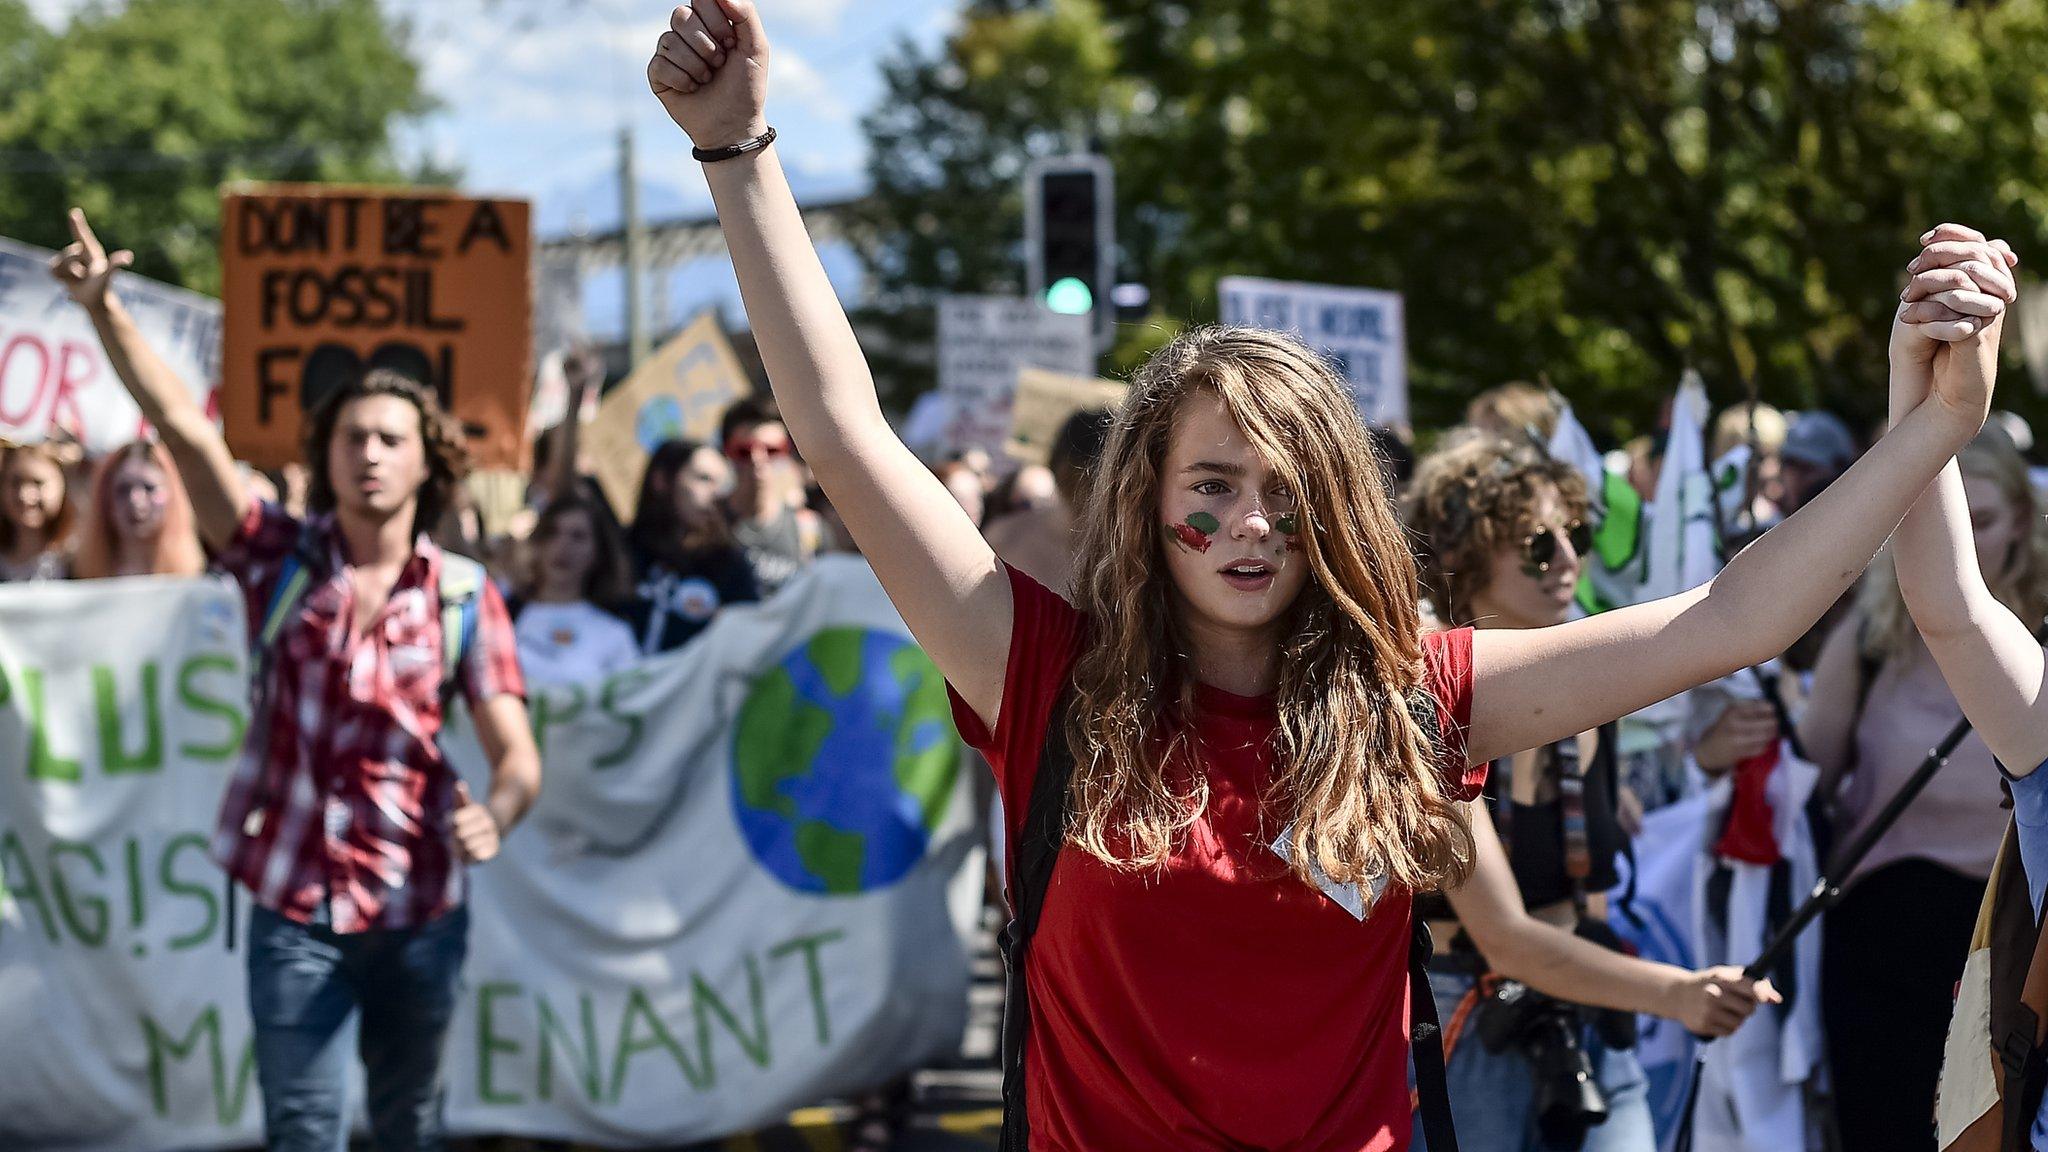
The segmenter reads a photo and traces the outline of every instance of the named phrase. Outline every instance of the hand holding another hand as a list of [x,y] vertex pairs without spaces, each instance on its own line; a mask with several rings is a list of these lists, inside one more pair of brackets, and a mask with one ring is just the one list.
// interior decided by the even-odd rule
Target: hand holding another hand
[[1987,239],[1983,233],[1957,224],[1942,224],[1922,236],[1923,250],[1906,268],[1910,276],[1895,316],[1890,348],[1893,415],[1898,418],[1931,396],[1974,432],[1988,413],[1996,375],[1997,352],[2006,307],[2018,297],[2012,270],[2019,258],[2004,241]]

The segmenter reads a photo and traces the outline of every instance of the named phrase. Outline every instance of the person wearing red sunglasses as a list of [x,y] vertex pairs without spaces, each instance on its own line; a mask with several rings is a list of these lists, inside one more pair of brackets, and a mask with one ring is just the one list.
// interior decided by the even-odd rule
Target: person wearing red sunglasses
[[770,596],[814,558],[818,533],[807,522],[793,493],[801,495],[790,436],[772,399],[749,396],[736,402],[723,415],[720,432],[720,447],[733,469],[736,483],[726,505],[733,536],[752,565],[762,597]]

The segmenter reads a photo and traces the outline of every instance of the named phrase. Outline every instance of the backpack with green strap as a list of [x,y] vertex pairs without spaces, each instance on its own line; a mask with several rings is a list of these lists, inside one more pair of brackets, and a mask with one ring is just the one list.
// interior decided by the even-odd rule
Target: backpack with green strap
[[[479,561],[443,550],[439,567],[438,592],[443,640],[440,698],[445,711],[459,682],[462,665],[475,636],[479,600],[487,573]],[[258,668],[256,681],[259,693],[267,689],[276,642],[312,583],[313,574],[320,564],[311,526],[302,530],[297,547],[284,559],[257,635]]]

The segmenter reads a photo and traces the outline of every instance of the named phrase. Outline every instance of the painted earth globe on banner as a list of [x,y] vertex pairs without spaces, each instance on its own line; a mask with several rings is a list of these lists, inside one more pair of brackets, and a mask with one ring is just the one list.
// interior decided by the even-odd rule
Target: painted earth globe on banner
[[638,410],[635,417],[635,433],[638,443],[650,453],[669,440],[681,438],[684,430],[681,403],[672,395],[658,395],[647,400]]
[[899,635],[855,628],[828,628],[817,633],[754,682],[738,717],[733,753],[732,795],[739,827],[756,860],[782,883],[802,892],[849,896],[885,887],[899,880],[922,859],[952,795],[960,754],[942,676],[921,649]]

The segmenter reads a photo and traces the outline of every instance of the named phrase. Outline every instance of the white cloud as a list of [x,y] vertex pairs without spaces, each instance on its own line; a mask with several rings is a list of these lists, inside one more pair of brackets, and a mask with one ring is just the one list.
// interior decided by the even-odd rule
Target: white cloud
[[764,17],[770,21],[770,29],[782,26],[805,28],[810,34],[832,35],[838,31],[840,19],[849,5],[848,0],[760,0],[759,7]]
[[795,102],[826,124],[849,126],[853,123],[856,111],[848,100],[803,56],[790,49],[777,48],[770,59],[770,100]]

